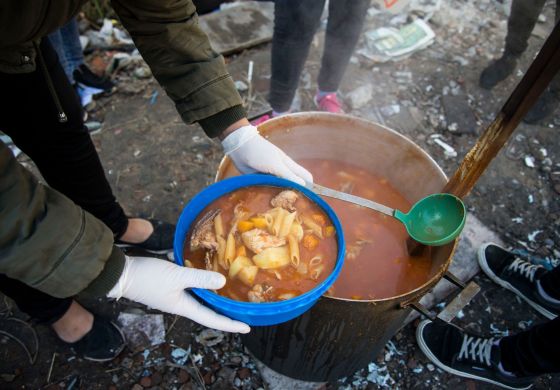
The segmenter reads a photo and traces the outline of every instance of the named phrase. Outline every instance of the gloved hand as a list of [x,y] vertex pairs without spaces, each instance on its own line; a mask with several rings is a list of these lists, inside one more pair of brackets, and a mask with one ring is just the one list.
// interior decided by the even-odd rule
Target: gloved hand
[[295,162],[280,149],[267,140],[259,134],[255,126],[249,125],[241,127],[230,134],[222,141],[225,153],[230,157],[240,172],[244,174],[249,173],[259,172],[271,174],[293,181],[301,185],[305,185],[305,181],[309,182],[313,182],[313,178],[310,172]]
[[161,311],[186,317],[205,326],[228,332],[248,333],[251,329],[247,324],[230,319],[215,312],[197,301],[183,289],[190,288],[219,289],[225,285],[225,277],[220,273],[190,268],[182,267],[160,259],[141,257],[130,257],[126,256],[125,265],[123,272],[118,282],[106,296],[118,299],[122,297],[141,303]]

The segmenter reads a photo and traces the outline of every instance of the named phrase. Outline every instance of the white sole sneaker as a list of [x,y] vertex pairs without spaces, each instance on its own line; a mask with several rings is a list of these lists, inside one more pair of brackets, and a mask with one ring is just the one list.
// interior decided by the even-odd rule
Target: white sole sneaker
[[486,275],[493,281],[497,284],[506,289],[514,293],[518,296],[524,300],[532,307],[541,314],[547,318],[551,320],[555,319],[557,315],[551,312],[536,302],[535,302],[527,297],[520,291],[508,282],[498,277],[491,269],[488,265],[486,260],[485,253],[486,248],[490,245],[499,246],[493,243],[486,243],[481,246],[478,251],[478,261],[481,268]]

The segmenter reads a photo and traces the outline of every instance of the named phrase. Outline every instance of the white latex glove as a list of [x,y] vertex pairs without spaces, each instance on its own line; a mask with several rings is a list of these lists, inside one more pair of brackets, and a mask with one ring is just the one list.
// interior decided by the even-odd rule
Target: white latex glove
[[232,160],[240,172],[244,174],[258,172],[272,174],[295,182],[301,185],[305,185],[305,182],[313,182],[313,178],[310,172],[295,162],[279,148],[267,140],[259,134],[255,126],[249,125],[240,128],[228,135],[222,142],[225,152]]
[[230,319],[215,312],[197,301],[183,289],[190,288],[219,289],[224,286],[226,279],[222,274],[214,272],[184,267],[159,259],[142,257],[130,257],[126,256],[125,265],[123,272],[118,282],[106,296],[118,299],[122,297],[141,303],[161,311],[186,317],[207,327],[229,332],[249,333],[250,328],[247,324]]

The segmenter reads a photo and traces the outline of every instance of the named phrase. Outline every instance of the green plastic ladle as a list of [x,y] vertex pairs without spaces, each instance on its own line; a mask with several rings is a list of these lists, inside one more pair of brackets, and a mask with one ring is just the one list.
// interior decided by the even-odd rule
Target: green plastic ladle
[[466,209],[461,199],[451,194],[444,193],[432,194],[420,200],[413,205],[409,212],[405,213],[370,200],[321,186],[314,183],[306,183],[306,187],[318,194],[364,206],[395,218],[404,224],[409,235],[419,243],[431,246],[442,246],[452,241],[462,232],[466,219]]

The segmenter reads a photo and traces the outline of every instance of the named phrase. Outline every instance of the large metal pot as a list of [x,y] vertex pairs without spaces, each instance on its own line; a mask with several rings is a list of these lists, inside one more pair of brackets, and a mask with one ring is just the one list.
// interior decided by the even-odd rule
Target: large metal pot
[[[254,356],[271,368],[287,376],[307,381],[328,381],[347,376],[364,367],[375,358],[387,342],[402,326],[411,309],[442,277],[449,266],[456,242],[444,246],[432,248],[432,265],[429,281],[404,294],[386,299],[357,301],[323,296],[313,308],[301,316],[288,322],[274,326],[253,328],[252,332],[242,338],[244,344]],[[412,141],[390,129],[368,121],[349,116],[324,113],[299,113],[273,119],[262,124],[259,129],[262,134],[296,160],[303,158],[323,158],[351,163],[385,177],[411,202],[442,189],[447,180],[445,174],[431,157]],[[220,166],[215,180],[238,174],[231,161],[225,157]],[[321,183],[321,178],[316,177],[317,182]]]

